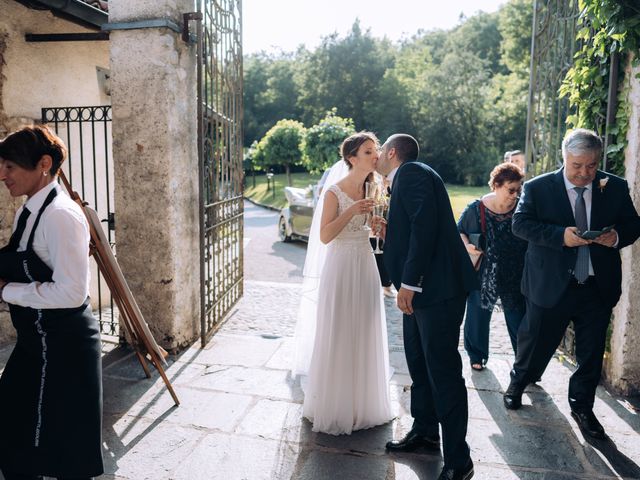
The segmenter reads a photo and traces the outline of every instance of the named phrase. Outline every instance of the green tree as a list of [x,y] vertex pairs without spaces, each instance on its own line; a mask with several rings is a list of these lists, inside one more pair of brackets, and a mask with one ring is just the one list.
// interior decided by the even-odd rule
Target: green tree
[[[530,0],[510,0],[498,13],[498,27],[502,38],[500,46],[501,57],[500,62],[508,71],[494,75],[491,79],[486,104],[486,117],[487,126],[492,136],[492,141],[499,153],[503,153],[508,150],[525,150],[527,109],[528,99],[533,6]],[[501,155],[495,161],[502,159]]]
[[307,169],[312,172],[324,171],[334,163],[340,156],[339,148],[343,140],[355,131],[354,127],[353,120],[337,116],[336,109],[331,109],[319,123],[309,128],[306,132],[303,148],[304,156],[304,163]]
[[306,124],[315,124],[324,116],[327,111],[335,107],[338,115],[352,118],[357,129],[372,129],[376,119],[367,118],[364,107],[375,95],[376,90],[386,70],[393,63],[393,49],[388,41],[374,39],[369,31],[363,32],[357,19],[349,33],[343,40],[335,33],[324,38],[320,46],[312,52],[306,52],[301,60],[301,66],[298,77],[300,92],[298,103],[303,113],[303,119]]
[[244,144],[249,145],[254,141],[263,137],[269,128],[282,118],[300,119],[300,112],[297,106],[298,92],[298,87],[294,79],[295,75],[295,56],[290,54],[268,55],[261,53],[245,57],[244,62],[243,96],[244,100]]
[[520,78],[524,78],[528,79],[529,76],[533,13],[533,6],[531,0],[511,0],[499,10],[498,17],[498,26],[502,39],[500,46],[501,57],[500,61],[509,71],[518,74]]
[[453,183],[480,184],[485,182],[496,153],[491,144],[490,137],[486,128],[484,107],[489,73],[486,63],[470,52],[451,52],[445,56],[441,65],[431,66],[414,82],[412,95],[413,103],[410,107],[413,111],[418,137],[423,146],[423,158],[438,171],[445,180]]
[[284,166],[287,176],[288,185],[292,186],[291,173],[291,166],[297,164],[301,163],[303,155],[302,150],[302,144],[305,134],[305,127],[299,122],[294,120],[284,119],[277,122],[265,135],[258,144],[256,153],[261,163],[269,166],[276,165],[280,165]]
[[467,19],[460,25],[450,32],[447,39],[447,51],[453,51],[468,52],[472,53],[479,58],[486,61],[486,65],[489,70],[494,73],[505,73],[500,61],[501,57],[500,49],[501,45],[501,34],[498,27],[499,23],[499,13],[490,13],[478,12],[477,14]]

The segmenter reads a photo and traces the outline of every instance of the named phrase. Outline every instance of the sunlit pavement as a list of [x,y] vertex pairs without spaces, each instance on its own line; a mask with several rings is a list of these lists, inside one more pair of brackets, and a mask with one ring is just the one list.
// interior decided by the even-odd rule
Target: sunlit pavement
[[[303,243],[281,244],[277,239],[277,213],[245,203],[245,295],[218,334],[202,350],[198,344],[172,359],[167,371],[183,404],[176,408],[157,375],[147,380],[132,353],[118,350],[105,356],[104,448],[107,479],[225,479],[368,479],[383,480],[436,479],[442,465],[441,456],[423,452],[388,455],[383,448],[386,441],[405,433],[410,426],[408,376],[402,348],[400,317],[391,300],[386,300],[392,366],[394,370],[391,388],[397,419],[387,425],[338,437],[312,433],[309,423],[301,418],[302,393],[297,380],[291,378],[292,342],[305,250]],[[571,366],[554,359],[538,385],[527,388],[520,411],[506,411],[502,404],[502,393],[508,384],[509,370],[513,360],[503,317],[496,312],[492,323],[491,356],[486,371],[472,372],[461,348],[469,401],[468,439],[477,479],[546,480],[640,478],[640,417],[628,402],[599,389],[595,410],[611,439],[606,441],[586,440],[570,416],[566,396]],[[5,364],[11,346],[0,349],[0,366]]]

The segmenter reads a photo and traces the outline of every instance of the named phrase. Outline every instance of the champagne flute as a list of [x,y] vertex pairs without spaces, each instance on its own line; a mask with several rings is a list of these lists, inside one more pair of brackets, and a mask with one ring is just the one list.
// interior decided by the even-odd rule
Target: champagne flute
[[[373,216],[379,217],[382,220],[384,217],[384,207],[385,207],[383,203],[376,203],[373,208]],[[381,226],[377,226],[375,234],[376,242],[376,247],[373,254],[380,254],[384,252],[380,247],[380,239],[379,234]]]
[[367,181],[369,182],[365,182],[365,198],[368,199],[374,199],[376,198],[378,194],[379,186],[377,183],[372,181]]
[[[374,200],[374,202],[377,197],[379,188],[379,184],[374,181],[366,181],[365,184],[365,199]],[[367,214],[367,217],[365,219],[365,223],[369,223],[372,218],[372,214]]]

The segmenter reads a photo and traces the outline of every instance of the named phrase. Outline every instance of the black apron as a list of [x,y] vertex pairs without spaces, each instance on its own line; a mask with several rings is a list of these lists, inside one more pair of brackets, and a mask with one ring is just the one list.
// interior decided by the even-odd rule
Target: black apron
[[[102,410],[101,344],[97,320],[93,317],[88,299],[81,307],[66,309],[36,309],[9,304],[12,322],[17,332],[17,342],[0,379],[0,468],[17,473],[46,475],[52,477],[86,477],[97,476],[103,473],[101,445]],[[49,195],[37,215],[25,251],[18,252],[8,246],[0,250],[0,277],[9,282],[51,282],[53,272],[36,254],[32,248],[34,235],[42,214],[58,193],[55,188]]]

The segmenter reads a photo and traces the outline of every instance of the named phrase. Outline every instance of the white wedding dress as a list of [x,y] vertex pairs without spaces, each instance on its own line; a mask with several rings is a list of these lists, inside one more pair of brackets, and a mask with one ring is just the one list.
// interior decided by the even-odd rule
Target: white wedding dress
[[[308,382],[303,384],[305,393],[303,413],[313,424],[313,431],[338,435],[386,423],[393,418],[389,392],[389,360],[385,313],[379,275],[369,240],[369,228],[365,225],[366,215],[355,215],[335,239],[328,244],[324,266],[318,282],[316,328],[308,374]],[[340,215],[355,202],[336,185],[327,189],[338,197]]]

